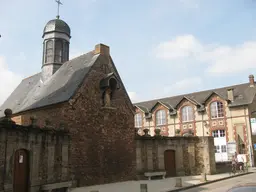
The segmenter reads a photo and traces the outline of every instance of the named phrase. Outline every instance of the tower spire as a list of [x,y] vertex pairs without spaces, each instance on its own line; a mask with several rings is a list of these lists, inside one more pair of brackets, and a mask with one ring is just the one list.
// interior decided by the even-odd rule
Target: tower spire
[[57,10],[57,19],[61,18],[60,17],[59,12],[60,5],[63,5],[61,1],[59,0],[55,0],[58,5]]

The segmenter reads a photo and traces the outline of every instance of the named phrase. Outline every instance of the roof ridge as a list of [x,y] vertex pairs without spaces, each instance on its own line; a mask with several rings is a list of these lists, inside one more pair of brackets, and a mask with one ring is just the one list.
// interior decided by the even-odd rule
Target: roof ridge
[[63,63],[63,65],[66,63],[73,61],[77,59],[81,58],[81,57],[94,52],[93,50],[88,52],[75,57]]
[[182,97],[186,96],[189,97],[189,95],[201,93],[210,91],[214,91],[213,92],[218,90],[221,89],[225,89],[225,88],[227,89],[231,87],[234,87],[248,84],[249,83],[239,83],[241,84],[237,84],[221,87],[215,88],[199,91],[187,93],[176,95],[171,96],[167,97],[158,98],[150,100],[147,100],[139,102],[133,103],[135,106],[135,104],[139,104],[149,102],[157,101],[162,100],[169,99],[177,97]]
[[24,78],[24,79],[21,80],[25,80],[37,75],[38,75],[42,72],[37,72],[39,73],[34,74]]

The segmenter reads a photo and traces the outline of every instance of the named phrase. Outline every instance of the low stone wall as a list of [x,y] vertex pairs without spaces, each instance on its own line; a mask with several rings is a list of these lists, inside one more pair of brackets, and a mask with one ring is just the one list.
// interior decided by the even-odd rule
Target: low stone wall
[[[29,192],[45,191],[62,188],[67,188],[71,186],[72,182],[69,165],[70,137],[67,131],[61,127],[59,128],[55,128],[50,126],[42,128],[37,127],[35,123],[36,119],[31,118],[32,125],[27,126],[16,125],[11,119],[9,115],[0,120],[0,188],[10,192],[19,190],[22,191],[31,191]],[[19,189],[15,188],[19,186]]]
[[[175,166],[175,172],[177,172],[172,175],[180,176],[189,175],[196,175],[205,172],[208,174],[212,174],[216,173],[215,161],[214,150],[214,142],[213,137],[162,137],[157,136],[153,137],[147,136],[136,136],[136,153],[137,167],[136,167],[138,175],[143,175],[144,172],[151,171],[162,171],[168,169],[168,166],[171,167]],[[168,162],[168,158],[165,155],[165,151],[170,150],[174,151],[175,157],[175,162]],[[167,164],[175,163],[172,165],[167,165]]]

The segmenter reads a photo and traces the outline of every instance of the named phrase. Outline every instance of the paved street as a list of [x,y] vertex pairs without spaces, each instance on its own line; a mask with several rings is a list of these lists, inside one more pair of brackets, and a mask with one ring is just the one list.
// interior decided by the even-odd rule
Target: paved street
[[246,176],[236,177],[231,179],[225,180],[210,184],[201,186],[202,187],[193,188],[188,190],[184,190],[184,192],[210,192],[224,192],[231,188],[232,187],[236,185],[247,183],[251,183],[255,182],[256,173],[252,173],[254,174],[244,175]]
[[[149,180],[131,181],[114,183],[102,185],[98,185],[86,187],[77,188],[70,190],[73,192],[90,192],[94,190],[101,192],[133,192],[140,192],[140,184],[147,184],[148,186],[148,192],[165,192],[171,190],[177,189],[175,186],[176,181],[175,178],[167,178],[165,179],[160,179],[148,181]],[[182,177],[182,182],[183,187],[194,185],[201,183],[200,180],[201,176],[200,175],[198,176],[186,176]],[[207,178],[210,181],[227,177],[231,176],[228,174],[230,173],[223,173],[225,174],[208,175]],[[191,189],[191,191],[198,191],[202,190],[209,191],[209,189],[203,187],[199,188]],[[255,177],[256,173],[248,175],[248,178]],[[219,184],[215,183],[212,188],[216,188]],[[242,177],[241,176],[236,178],[237,181],[240,181]],[[231,185],[232,187],[232,181],[231,183],[230,187]],[[229,180],[226,182],[230,182]]]

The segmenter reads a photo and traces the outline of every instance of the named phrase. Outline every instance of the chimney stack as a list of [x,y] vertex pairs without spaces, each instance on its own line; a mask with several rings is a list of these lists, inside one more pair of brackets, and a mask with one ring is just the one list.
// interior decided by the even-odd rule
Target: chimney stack
[[109,46],[102,44],[97,44],[95,47],[94,54],[99,54],[109,56],[110,54],[110,50]]
[[234,100],[234,89],[233,88],[229,88],[227,91],[228,101],[229,99],[232,103]]
[[250,74],[252,75],[249,75],[249,83],[250,87],[254,87],[255,86],[254,75]]

